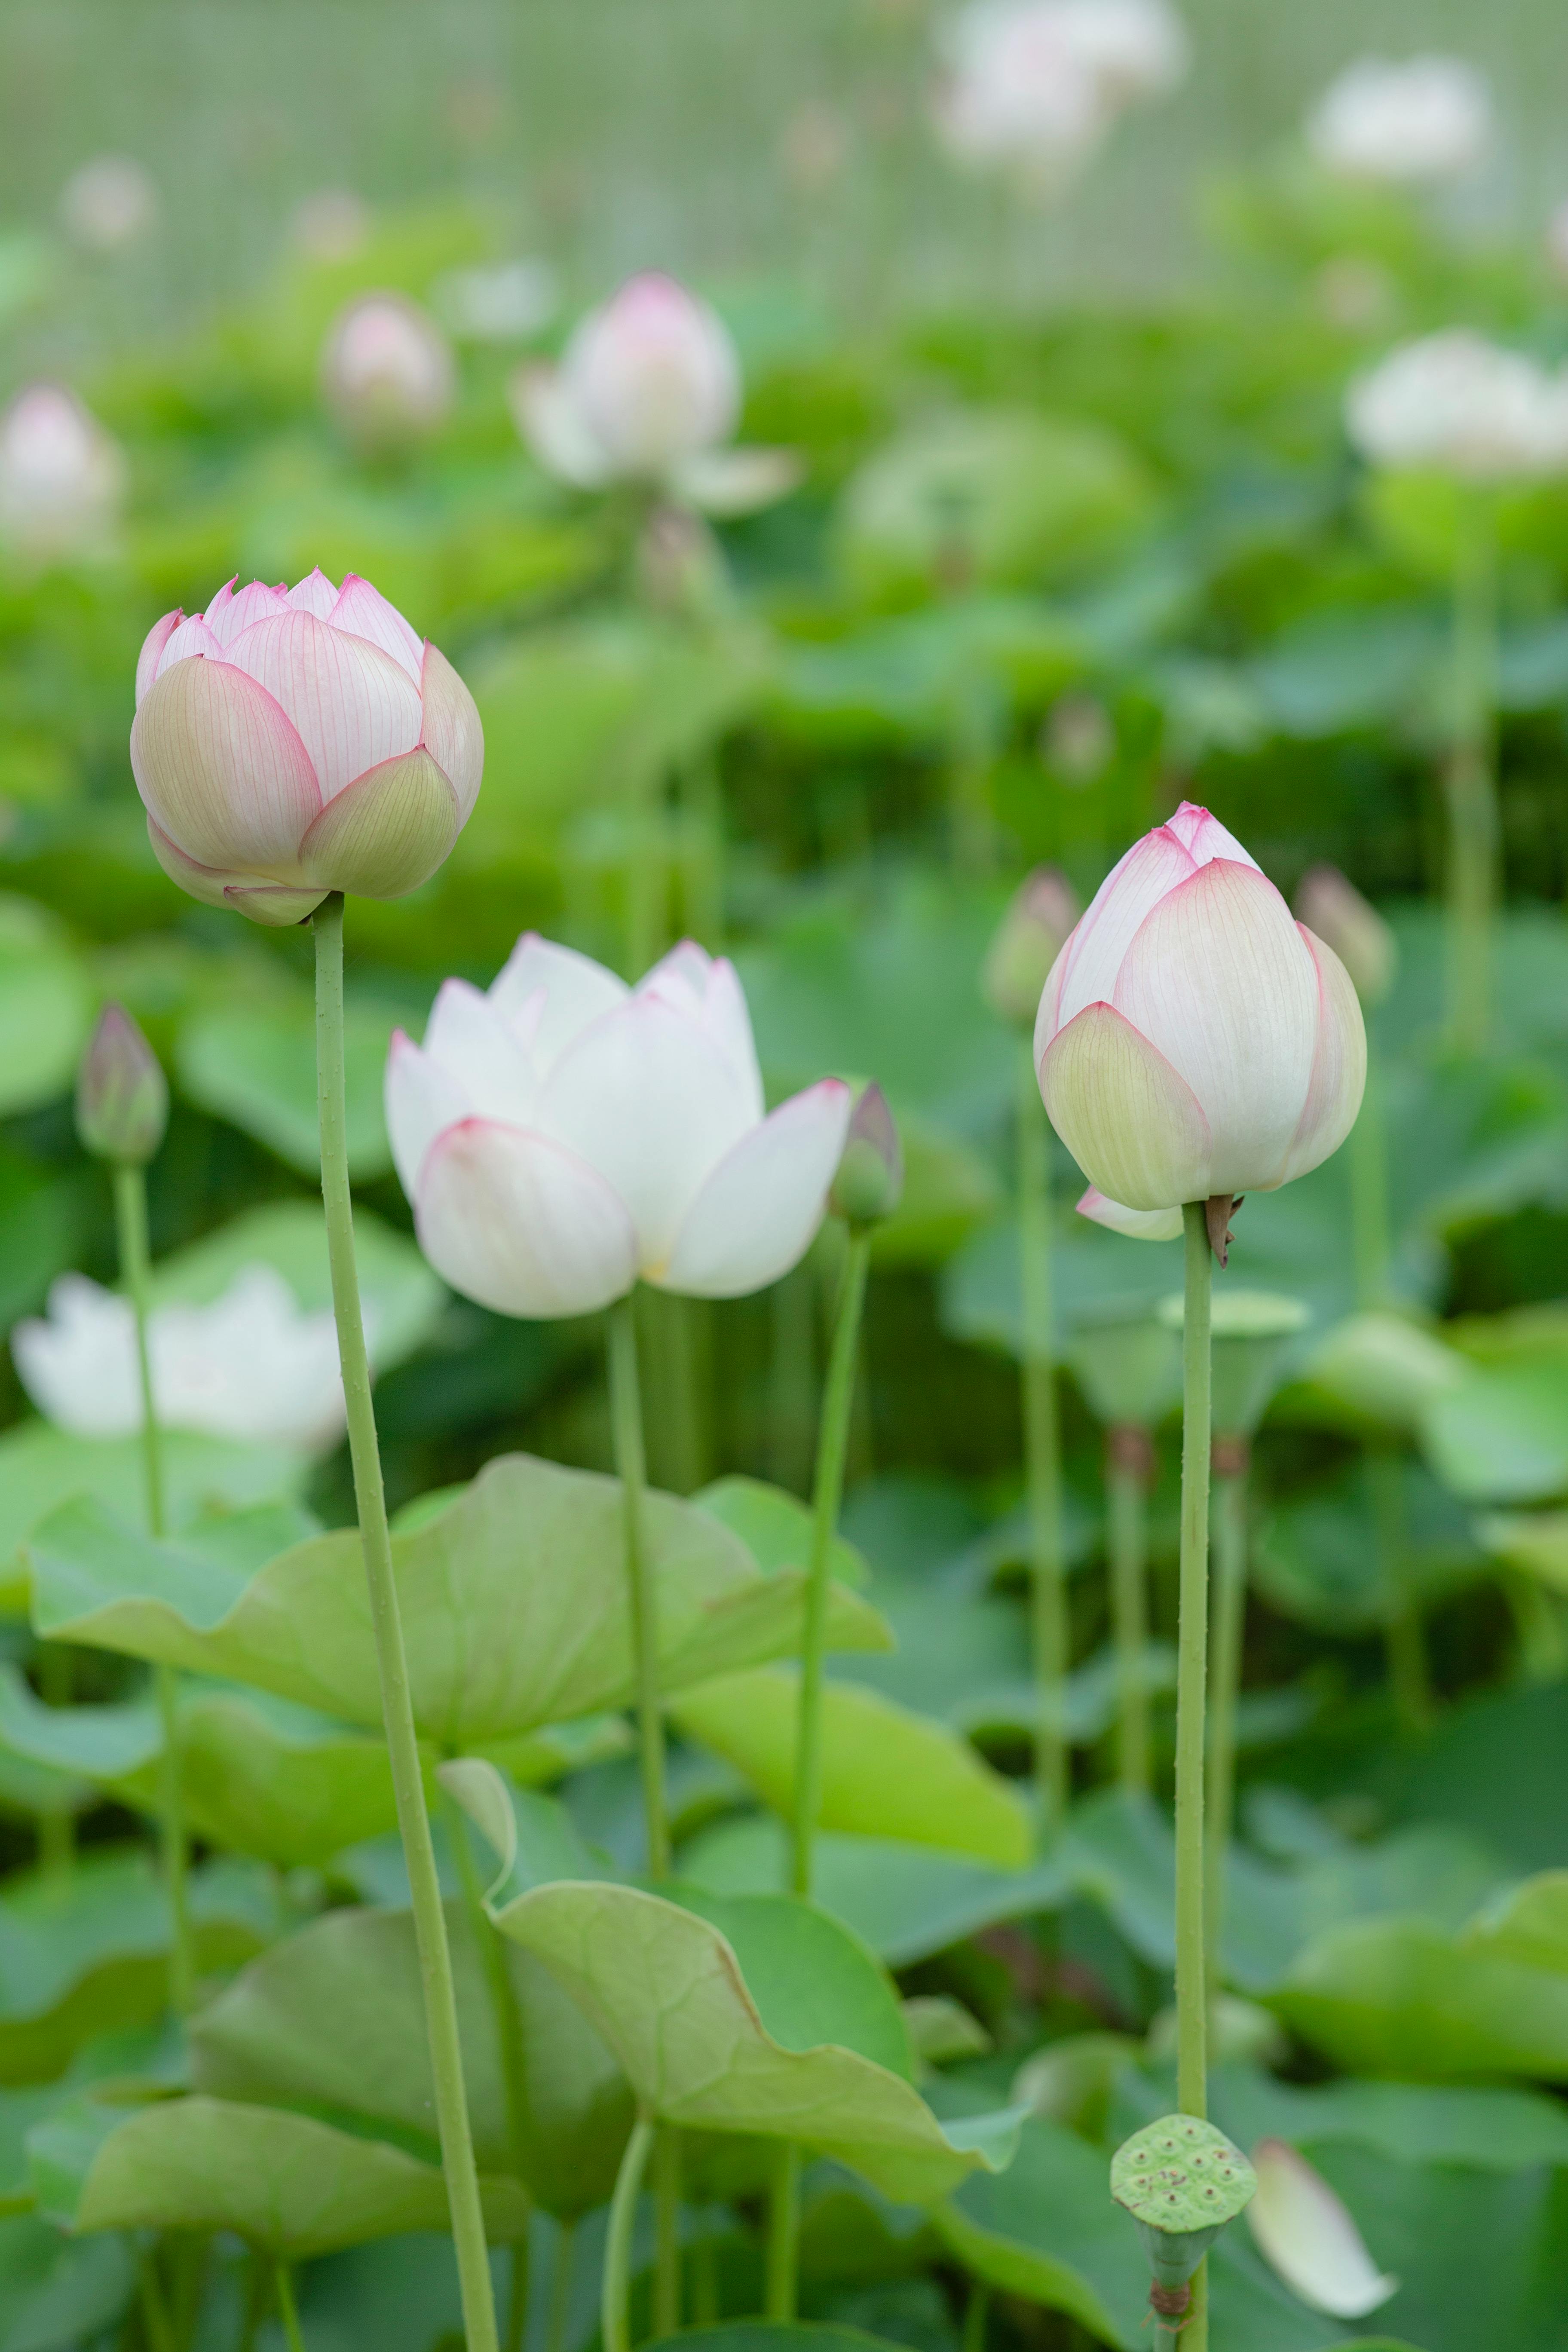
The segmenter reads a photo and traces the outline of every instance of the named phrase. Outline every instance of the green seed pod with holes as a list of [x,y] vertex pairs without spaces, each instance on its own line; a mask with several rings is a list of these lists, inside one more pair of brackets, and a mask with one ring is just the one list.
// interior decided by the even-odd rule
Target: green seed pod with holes
[[1184,2318],[1190,2300],[1190,2280],[1220,2231],[1244,2210],[1257,2189],[1256,2175],[1241,2151],[1216,2127],[1195,2117],[1172,2114],[1146,2126],[1125,2142],[1111,2159],[1111,2195],[1136,2221],[1153,2273],[1150,2303],[1161,2320]]

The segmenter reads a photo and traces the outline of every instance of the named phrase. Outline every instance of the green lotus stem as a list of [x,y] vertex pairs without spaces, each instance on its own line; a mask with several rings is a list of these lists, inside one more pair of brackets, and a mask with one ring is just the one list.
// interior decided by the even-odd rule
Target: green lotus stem
[[[521,2019],[502,1940],[487,1912],[466,1814],[450,1794],[443,1791],[447,1832],[457,1860],[469,1928],[485,1977],[498,2044],[503,2086],[510,2165],[521,2189],[527,2194],[527,2103]],[[505,2352],[519,2352],[526,2331],[529,2300],[530,2243],[527,2231],[510,2242]]]
[[558,2221],[544,2352],[564,2352],[573,2284],[576,2224],[573,2218]]
[[984,2352],[986,2341],[990,2297],[988,2286],[981,2279],[972,2276],[969,2282],[963,2329],[962,2352]]
[[1411,1584],[1403,1468],[1398,1454],[1391,1444],[1370,1443],[1365,1449],[1365,1463],[1380,1557],[1387,1594],[1384,1641],[1391,1691],[1398,1718],[1408,1731],[1420,1732],[1431,1727],[1435,1707],[1422,1613]]
[[[154,1538],[163,1538],[167,1527],[162,1435],[153,1387],[150,1349],[149,1254],[145,1171],[141,1165],[117,1163],[113,1170],[113,1194],[121,1275],[133,1310],[142,1410],[142,1442],[148,1528]],[[153,1672],[162,1738],[159,1798],[162,1824],[162,1865],[172,1920],[168,1997],[175,2015],[188,2014],[194,2003],[195,1970],[188,1898],[188,1842],[184,1827],[178,1722],[178,1679],[175,1668],[160,1663]]]
[[143,2325],[151,2352],[175,2352],[173,2325],[163,2284],[158,2272],[156,2246],[152,2246],[143,2251],[138,2264],[139,2299]]
[[[74,1865],[76,1846],[74,1814],[68,1803],[47,1806],[37,1816],[38,1859],[41,1869],[58,1878],[68,1878]],[[37,1684],[40,1696],[47,1706],[64,1707],[71,1703],[73,1685],[71,1653],[63,1643],[46,1642],[40,1645],[37,1665]]]
[[1225,1916],[1226,1857],[1233,1822],[1237,1717],[1241,1679],[1248,1565],[1248,1483],[1245,1440],[1231,1440],[1226,1446],[1229,1467],[1215,1475],[1213,1497],[1214,1629],[1210,1711],[1207,1729],[1206,1874],[1208,1993],[1211,2009],[1220,1988],[1222,1938]]
[[792,2322],[796,2315],[800,2218],[800,2148],[795,2142],[784,2140],[774,2149],[770,2186],[765,2264],[764,2317],[771,2322]]
[[812,1538],[805,1602],[794,1799],[792,1887],[802,1897],[811,1894],[813,1845],[822,1807],[822,1701],[830,1557],[840,1509],[853,1407],[859,1331],[869,1262],[870,1231],[850,1230],[820,1415],[814,1491]]
[[1107,1548],[1119,1700],[1117,1743],[1119,1779],[1123,1790],[1133,1797],[1147,1794],[1152,1787],[1152,1743],[1147,1673],[1148,1613],[1147,1596],[1147,1474],[1144,1463],[1151,1447],[1146,1431],[1125,1426],[1109,1432],[1106,1458]]
[[274,2273],[279,2311],[289,2352],[304,2352],[296,2296],[289,2266],[281,2261],[275,2264]]
[[630,2252],[637,2201],[655,2129],[652,2113],[641,2108],[627,2142],[617,2175],[610,2208],[603,2268],[601,2319],[602,2352],[631,2352],[630,2312]]
[[1064,1704],[1068,1643],[1062,1515],[1059,1428],[1052,1340],[1049,1130],[1040,1100],[1031,1049],[1026,1043],[1020,1058],[1016,1126],[1023,1314],[1022,1403],[1030,1541],[1032,1637],[1037,1706],[1036,1771],[1043,1835],[1064,1821],[1070,1790]]
[[680,2146],[677,2128],[666,2123],[659,2127],[654,2145],[652,2160],[656,2210],[656,2227],[653,2317],[654,2334],[660,2336],[677,2332],[680,2326],[681,2272],[679,2224],[681,2186]]
[[1392,1254],[1386,1121],[1381,1066],[1369,1032],[1367,1076],[1361,1108],[1348,1140],[1352,1255],[1357,1304],[1364,1309],[1382,1306],[1385,1300]]
[[656,1881],[669,1874],[670,1847],[666,1801],[664,1740],[659,1679],[657,1597],[647,1546],[644,1506],[647,1484],[634,1297],[630,1294],[611,1307],[608,1317],[608,1369],[614,1455],[622,1487],[626,1553],[648,1871]]
[[1471,493],[1462,528],[1454,576],[1453,669],[1458,707],[1455,737],[1445,775],[1448,824],[1447,876],[1447,1040],[1455,1050],[1477,1053],[1486,1045],[1492,1013],[1492,927],[1500,887],[1500,827],[1498,798],[1495,691],[1497,607],[1497,551],[1493,507],[1483,492]]
[[499,2352],[493,2295],[466,2093],[449,1946],[427,1812],[387,1518],[359,1289],[346,1140],[343,999],[343,900],[333,891],[315,911],[318,1090],[322,1189],[334,1308],[357,1510],[374,1633],[384,1724],[398,1822],[409,1882],[425,2005],[438,2132],[457,2254],[467,2352]]
[[721,2315],[721,2306],[716,2242],[710,2232],[704,2232],[694,2243],[691,2254],[692,2285],[692,2326],[705,2326],[716,2323]]
[[[1184,1404],[1175,1787],[1175,1986],[1177,2018],[1177,2105],[1181,2112],[1203,2118],[1206,2110],[1206,1987],[1205,1959],[1205,1716],[1207,1667],[1208,1538],[1211,1360],[1210,1327],[1212,1272],[1205,1202],[1184,1205],[1185,1267],[1184,1331]],[[1194,2282],[1193,2313],[1183,2330],[1184,2352],[1208,2352],[1206,2298],[1201,2267]]]

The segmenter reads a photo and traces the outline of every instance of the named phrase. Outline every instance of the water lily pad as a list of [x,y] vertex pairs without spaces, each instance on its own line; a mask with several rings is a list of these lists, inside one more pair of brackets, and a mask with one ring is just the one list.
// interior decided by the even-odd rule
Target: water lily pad
[[[225,1004],[198,1011],[183,1024],[176,1040],[175,1065],[181,1089],[200,1108],[248,1133],[300,1173],[315,1178],[320,1172],[314,1006],[307,991],[249,1005]],[[345,1007],[344,1034],[348,1158],[351,1175],[360,1182],[385,1174],[392,1165],[382,1100],[386,1053],[400,1014],[384,1004],[350,998]]]
[[18,897],[0,898],[0,1116],[31,1109],[68,1093],[74,1082],[77,1063],[93,1017],[95,994],[85,963],[70,945],[58,920],[46,909]]

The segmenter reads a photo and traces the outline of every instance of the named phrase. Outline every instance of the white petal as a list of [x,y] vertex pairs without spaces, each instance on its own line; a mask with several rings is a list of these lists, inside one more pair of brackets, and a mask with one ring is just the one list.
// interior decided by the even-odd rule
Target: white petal
[[1385,2304],[1396,2291],[1400,2281],[1377,2271],[1350,2212],[1322,2178],[1288,2142],[1266,2138],[1254,2148],[1252,2159],[1258,2179],[1256,2195],[1247,2209],[1247,2220],[1257,2245],[1285,2284],[1311,2308],[1343,2320],[1361,2318]]
[[1320,991],[1319,1028],[1308,1097],[1282,1173],[1287,1181],[1319,1165],[1345,1139],[1358,1114],[1365,1085],[1367,1055],[1364,1024],[1358,994],[1344,964],[1330,947],[1301,923],[1297,929],[1313,960]]
[[731,1297],[749,1294],[776,1281],[800,1260],[822,1220],[827,1192],[841,1157],[853,1106],[852,1089],[831,1078],[789,1099],[744,1136],[712,1171],[688,1212],[667,1265],[648,1277],[662,1288],[700,1297]]
[[217,637],[200,614],[184,619],[169,635],[161,648],[142,692],[177,661],[199,656],[218,659],[224,659],[224,650]]
[[1309,1096],[1319,1024],[1319,975],[1280,895],[1257,870],[1220,859],[1207,864],[1163,900],[1142,926],[1122,962],[1112,1003],[1185,1081],[1206,1118],[1211,1141],[1208,1192],[1239,1193],[1279,1184]]
[[12,1353],[18,1375],[33,1404],[56,1425],[78,1436],[100,1440],[129,1435],[140,1431],[142,1414],[133,1313],[128,1301],[76,1273],[59,1276],[49,1288],[47,1317],[21,1321],[11,1332]]
[[228,647],[241,632],[262,620],[285,614],[290,609],[286,591],[254,581],[237,595],[232,594],[232,582],[221,590],[209,605],[204,617],[222,645]]
[[1123,856],[1102,885],[1062,950],[1045,990],[1034,1044],[1037,1063],[1052,1038],[1090,1003],[1111,1002],[1122,960],[1142,924],[1163,898],[1195,871],[1195,861],[1169,828],[1159,828],[1142,837]]
[[632,992],[620,977],[584,954],[531,932],[522,935],[489,991],[492,1004],[513,1024],[542,989],[545,999],[542,1015],[531,1016],[530,1049],[534,1066],[542,1075],[549,1069],[564,1047],[595,1020],[626,1001]]
[[561,1054],[544,1084],[539,1125],[597,1167],[627,1206],[637,1228],[640,1265],[664,1265],[687,1211],[715,1165],[753,1123],[751,1091],[744,1076],[698,1021],[654,996],[636,996],[590,1025]]
[[447,1129],[426,1156],[415,1203],[419,1243],[431,1264],[457,1290],[500,1313],[533,1318],[550,1318],[590,1312],[626,1294],[637,1277],[637,1246],[631,1218],[609,1183],[576,1154],[542,1136],[477,1118]]
[[613,476],[612,463],[591,428],[576,397],[555,367],[530,363],[517,370],[509,382],[509,397],[514,421],[539,464],[552,476],[573,487],[590,490],[603,487]]
[[1205,807],[1184,802],[1165,827],[1181,843],[1198,866],[1220,858],[1258,869],[1257,863],[1239,842]]
[[1180,1238],[1184,1231],[1183,1207],[1149,1211],[1130,1209],[1090,1186],[1075,1204],[1078,1214],[1131,1238],[1163,1242]]
[[701,511],[722,519],[753,513],[778,501],[800,483],[805,471],[801,459],[791,450],[758,447],[699,450],[672,467],[668,478],[671,490]]
[[287,600],[291,608],[307,612],[319,620],[329,620],[340,592],[317,566],[289,591]]
[[417,686],[421,682],[425,656],[425,644],[403,615],[367,581],[351,572],[326,614],[318,615],[333,626],[368,640],[398,662]]
[[334,1442],[343,1425],[345,1412],[333,1318],[329,1311],[304,1312],[278,1269],[263,1263],[242,1269],[217,1299],[203,1305],[172,1305],[154,1311],[149,1344],[161,1413],[168,1425],[216,1436],[315,1450]]
[[405,1197],[413,1203],[424,1159],[437,1136],[468,1114],[469,1107],[464,1087],[399,1029],[393,1034],[384,1079],[384,1099],[389,1139],[395,1164]]
[[456,796],[459,825],[466,823],[476,801],[482,776],[484,749],[482,727],[475,701],[465,682],[437,647],[426,642],[421,648],[421,665],[416,673],[422,699],[422,742],[445,774]]
[[1159,1052],[1121,1013],[1104,1003],[1082,1011],[1052,1042],[1039,1063],[1039,1085],[1048,1117],[1085,1175],[1109,1200],[1146,1211],[1165,1211],[1209,1195],[1215,1188],[1210,1180],[1208,1124],[1192,1089]]
[[177,609],[162,616],[147,635],[138,657],[135,677],[135,700],[138,705],[156,675],[159,657],[165,644],[184,618],[183,610]]
[[463,1091],[466,1111],[520,1126],[532,1124],[537,1087],[527,1058],[521,1049],[511,1027],[489,996],[461,979],[445,981],[437,996],[425,1035],[423,1051]]
[[421,697],[413,680],[390,656],[363,640],[286,606],[283,611],[231,638],[226,659],[264,686],[293,722],[312,761],[324,803],[368,769],[415,747],[421,738]]
[[637,995],[653,995],[692,1015],[727,1055],[746,1083],[752,1120],[762,1119],[765,1100],[748,1010],[740,981],[729,958],[712,959],[697,942],[687,940],[679,943],[637,983]]

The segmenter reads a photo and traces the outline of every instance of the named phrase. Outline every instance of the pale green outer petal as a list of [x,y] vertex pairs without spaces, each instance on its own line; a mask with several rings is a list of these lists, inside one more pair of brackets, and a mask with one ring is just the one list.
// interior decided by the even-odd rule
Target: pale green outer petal
[[418,1174],[415,1201],[416,1236],[430,1265],[460,1293],[500,1313],[546,1318],[591,1312],[626,1294],[637,1277],[637,1243],[631,1218],[609,1182],[577,1154],[539,1135],[472,1117],[443,1131],[428,1149]]
[[1315,2168],[1289,2143],[1272,2138],[1260,2141],[1252,2153],[1258,2185],[1247,2210],[1247,2221],[1258,2248],[1284,2284],[1309,2307],[1342,2319],[1360,2319],[1381,2306],[1398,2290],[1398,2278],[1378,2273],[1349,2210]]
[[135,716],[131,735],[131,762],[142,799],[160,829],[186,856],[208,867],[261,870],[295,863],[300,842],[321,807],[321,797],[305,745],[280,706],[260,684],[226,662],[196,657],[174,664],[149,688]]
[[282,882],[234,869],[214,869],[186,857],[149,816],[147,831],[155,857],[170,878],[201,903],[240,913],[268,927],[284,927],[297,923],[311,912],[325,894],[324,889]]
[[452,785],[428,751],[421,749],[398,756],[362,774],[327,804],[303,837],[300,863],[325,887],[380,898],[401,897],[429,877],[447,857],[458,831],[458,805]]
[[326,895],[325,889],[269,883],[256,885],[230,885],[224,893],[226,906],[267,928],[289,928],[305,919],[320,905]]
[[[1189,1086],[1208,1123],[1210,1192],[1241,1193],[1279,1184],[1309,1096],[1319,1026],[1319,983],[1315,967],[1280,893],[1254,867],[1215,859],[1169,893],[1139,928],[1119,971],[1112,1002]],[[1132,1205],[1154,1205],[1110,1186],[1102,1187]]]
[[1181,1206],[1153,1211],[1134,1210],[1109,1198],[1091,1185],[1076,1203],[1077,1213],[1129,1237],[1164,1242],[1181,1237],[1184,1226]]
[[426,643],[422,677],[423,721],[419,741],[436,761],[451,786],[457,800],[458,829],[472,812],[481,781],[484,751],[482,725],[477,707],[466,684],[437,647]]
[[1310,1171],[1338,1149],[1351,1129],[1359,1112],[1365,1087],[1367,1054],[1364,1023],[1357,992],[1343,963],[1334,951],[1302,924],[1297,928],[1316,966],[1320,991],[1319,1029],[1308,1098],[1280,1178],[1286,1181]]
[[1110,1200],[1140,1210],[1166,1210],[1211,1193],[1209,1124],[1191,1088],[1131,1022],[1109,1004],[1098,1003],[1087,1007],[1058,1034],[1038,1064],[1041,1095],[1054,1128],[1093,1186]]

